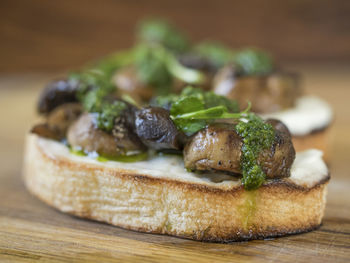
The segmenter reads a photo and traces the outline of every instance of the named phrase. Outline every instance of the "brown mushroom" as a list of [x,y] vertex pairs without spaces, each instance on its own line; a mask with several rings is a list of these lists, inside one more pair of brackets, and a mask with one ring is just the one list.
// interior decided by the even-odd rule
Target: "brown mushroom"
[[277,72],[267,75],[262,75],[242,76],[238,75],[233,65],[228,65],[218,71],[214,78],[213,85],[213,89],[215,93],[225,96],[233,100],[237,100],[242,110],[247,106],[247,102],[250,101],[252,106],[251,111],[259,113],[265,113],[279,111],[294,106],[296,100],[300,94],[300,89],[298,83],[298,76],[291,73]]
[[77,103],[67,103],[57,107],[48,114],[47,118],[45,123],[36,125],[32,128],[31,132],[39,135],[40,136],[57,140],[65,139],[68,128],[81,114],[83,110],[81,105]]
[[150,148],[158,150],[168,149],[177,150],[182,150],[184,140],[185,136],[182,132],[178,131],[173,121],[171,120],[170,115],[168,110],[158,107],[146,107],[136,112],[135,125],[135,129],[136,133],[143,143]]
[[[127,154],[131,152],[137,152],[144,151],[145,147],[141,142],[134,134],[134,133],[124,126],[119,128],[118,132],[111,134],[102,130],[97,127],[97,115],[92,113],[85,113],[74,123],[69,128],[67,136],[68,142],[73,148],[77,148],[87,152],[93,152],[110,157],[113,157]],[[116,124],[122,125],[124,124],[120,122]]]
[[142,82],[138,76],[136,68],[133,66],[129,66],[124,68],[117,71],[113,77],[113,81],[118,88],[119,91],[125,94],[127,94],[137,102],[140,103],[144,101],[149,101],[154,94],[154,89],[150,86]]
[[44,114],[48,114],[57,107],[63,104],[79,101],[77,100],[78,81],[72,80],[60,79],[62,80],[57,80],[49,83],[45,88],[40,95],[38,103],[38,112]]
[[[234,173],[241,173],[241,169],[242,139],[236,132],[233,124],[223,123],[217,123],[209,126],[195,134],[185,146],[184,151],[184,157],[185,167],[191,170],[209,170],[224,171]],[[275,135],[274,142],[270,148],[264,150],[259,154],[258,161],[262,168],[268,178],[273,178],[286,177],[290,175],[290,169],[295,157],[295,152],[289,132],[286,132],[280,129],[275,129]]]

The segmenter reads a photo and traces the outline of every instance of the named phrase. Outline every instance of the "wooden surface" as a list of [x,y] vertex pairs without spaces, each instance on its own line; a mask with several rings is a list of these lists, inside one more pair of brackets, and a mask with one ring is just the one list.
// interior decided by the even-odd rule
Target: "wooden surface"
[[219,40],[233,47],[247,46],[258,46],[270,50],[282,62],[288,61],[333,60],[350,61],[350,1],[346,0],[248,0],[242,1],[222,0],[218,1],[206,0],[178,0],[174,1],[152,0],[124,1],[120,0],[97,0],[99,1],[73,0],[46,1],[40,0],[0,0],[0,71],[12,72],[44,69],[59,70],[74,67],[119,48],[128,47],[134,40],[134,26],[140,19],[151,16],[166,17],[185,30],[193,41],[210,38]]
[[156,261],[171,262],[218,262],[222,261],[239,262],[249,261],[254,262],[342,262],[350,262],[350,175],[349,171],[350,159],[350,108],[350,67],[341,67],[331,66],[323,67],[297,66],[305,75],[305,84],[307,91],[318,94],[329,101],[337,112],[334,124],[334,140],[332,150],[333,159],[331,165],[332,177],[329,187],[328,203],[323,224],[318,230],[309,233],[274,239],[226,244],[203,243],[166,236],[138,233],[103,224],[76,218],[56,211],[29,194],[24,187],[21,177],[22,156],[24,135],[35,118],[34,103],[39,89],[55,74],[0,75],[0,110],[1,114],[0,147],[0,262],[31,262],[35,261],[46,262],[152,262]]

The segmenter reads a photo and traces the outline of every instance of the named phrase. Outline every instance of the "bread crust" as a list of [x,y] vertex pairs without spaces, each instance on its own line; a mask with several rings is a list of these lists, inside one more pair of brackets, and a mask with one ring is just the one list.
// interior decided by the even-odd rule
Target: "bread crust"
[[104,222],[127,229],[150,233],[163,234],[204,241],[223,242],[256,239],[260,239],[304,232],[317,228],[321,223],[325,208],[327,187],[329,176],[312,187],[306,187],[295,184],[287,179],[269,181],[255,191],[245,191],[240,184],[229,189],[218,186],[214,186],[155,177],[125,169],[119,169],[82,162],[56,155],[52,152],[48,154],[38,143],[39,137],[30,134],[27,140],[24,168],[24,180],[29,191],[45,202],[61,211],[81,217]]

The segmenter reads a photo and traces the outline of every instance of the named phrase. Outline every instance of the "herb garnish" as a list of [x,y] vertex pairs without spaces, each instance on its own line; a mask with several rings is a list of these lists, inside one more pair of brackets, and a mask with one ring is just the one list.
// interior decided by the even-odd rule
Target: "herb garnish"
[[164,20],[156,19],[158,20],[152,19],[154,20],[146,20],[139,24],[137,34],[137,39],[143,43],[147,43],[151,45],[155,44],[158,46],[162,46],[175,52],[183,52],[189,48],[189,43],[185,35],[172,25]]
[[243,113],[238,113],[238,105],[236,101],[232,101],[222,96],[218,95],[213,92],[206,92],[200,89],[191,87],[188,87],[184,89],[180,95],[171,94],[166,96],[159,96],[153,100],[152,105],[170,109],[170,115],[178,129],[184,132],[188,135],[191,135],[204,127],[216,119],[233,118],[237,118]]
[[240,50],[235,50],[228,48],[223,45],[219,43],[213,42],[203,42],[194,47],[195,52],[208,59],[214,63],[218,68],[223,66],[228,63],[234,63],[241,72],[245,75],[252,75],[267,74],[273,70],[273,61],[270,55],[266,52],[259,49],[253,48],[248,48]]
[[262,150],[270,148],[274,140],[274,132],[273,127],[269,124],[265,122],[259,117],[252,113],[250,113],[243,117],[240,121],[235,127],[236,132],[240,135],[243,141],[241,161],[241,168],[243,176],[242,183],[246,190],[251,190],[256,189],[261,186],[264,181],[266,176],[260,165],[257,160],[259,155]]
[[173,53],[161,46],[149,45],[144,45],[140,44],[135,50],[134,57],[135,55],[134,61],[141,81],[154,87],[158,94],[162,95],[168,93],[175,78],[190,84],[199,84],[203,83],[205,79],[203,74],[199,71],[187,68],[180,64]]
[[273,69],[273,63],[272,59],[268,53],[258,49],[251,48],[249,49],[244,49],[238,52],[234,52],[233,60],[238,67],[242,70],[244,74],[249,75],[266,74],[272,71]]
[[105,131],[110,132],[113,128],[115,118],[119,116],[123,111],[126,107],[126,103],[120,100],[113,100],[107,99],[109,95],[116,91],[116,88],[106,76],[103,72],[95,70],[91,70],[78,74],[76,73],[71,75],[70,78],[71,79],[79,82],[78,94],[78,98],[81,102],[85,110],[91,113],[95,113],[97,116],[97,127]]
[[233,51],[222,44],[217,42],[212,42],[207,41],[203,42],[198,44],[199,45],[194,46],[194,51],[198,54],[212,62],[217,68],[224,66],[228,62],[232,61],[233,57]]

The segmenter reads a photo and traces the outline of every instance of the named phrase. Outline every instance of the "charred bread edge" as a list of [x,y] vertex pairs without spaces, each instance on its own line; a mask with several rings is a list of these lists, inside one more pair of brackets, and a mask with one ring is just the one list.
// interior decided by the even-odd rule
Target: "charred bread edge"
[[[277,192],[284,194],[293,194],[298,196],[302,195],[305,200],[314,193],[321,197],[318,204],[320,208],[317,215],[308,215],[312,222],[301,219],[298,226],[289,226],[282,223],[280,227],[269,227],[255,231],[256,229],[243,230],[241,226],[230,226],[230,232],[223,232],[220,225],[211,226],[209,230],[205,229],[191,233],[185,233],[180,230],[167,230],[165,226],[160,226],[155,229],[148,227],[119,223],[113,225],[127,229],[149,233],[164,234],[195,240],[215,242],[227,242],[276,237],[310,231],[319,227],[324,213],[325,203],[325,197],[327,190],[327,185],[330,178],[329,175],[310,188],[297,185],[287,180],[271,180],[256,191],[261,192],[268,192],[272,193]],[[217,188],[210,186],[161,178],[157,178],[142,174],[136,174],[125,169],[105,168],[99,167],[92,164],[79,164],[66,158],[63,159],[53,158],[47,155],[37,144],[37,138],[28,141],[25,159],[29,158],[28,154],[39,153],[35,157],[35,161],[50,162],[61,169],[78,170],[82,169],[86,172],[92,172],[98,170],[102,170],[106,171],[105,176],[113,175],[122,179],[141,183],[144,185],[156,185],[163,187],[166,185],[171,188],[175,187],[184,191],[193,191],[202,194],[210,194],[213,199],[217,196],[232,198],[244,198],[240,195],[245,192],[241,185],[228,190]],[[49,196],[45,196],[45,193],[34,187],[30,181],[37,175],[29,172],[33,172],[32,162],[26,161],[23,173],[26,185],[30,192],[43,201],[61,211],[81,217],[108,223],[113,224],[110,218],[101,218],[91,215],[91,211],[66,211],[61,207],[53,202]],[[254,225],[254,229],[261,226]],[[280,218],[275,219],[280,221]]]

